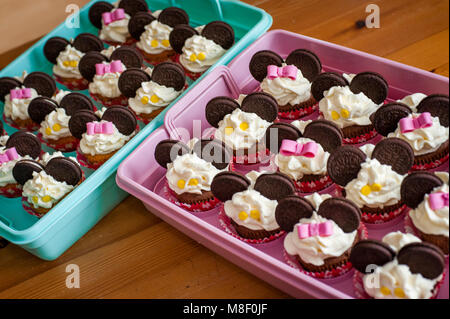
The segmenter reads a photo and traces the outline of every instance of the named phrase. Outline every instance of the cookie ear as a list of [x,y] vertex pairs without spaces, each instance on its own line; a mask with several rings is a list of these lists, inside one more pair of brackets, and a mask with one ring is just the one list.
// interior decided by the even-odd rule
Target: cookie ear
[[395,252],[386,244],[380,241],[376,240],[360,240],[352,249],[350,256],[350,261],[355,269],[364,274],[370,273],[374,270],[372,266],[382,266],[393,260],[395,257]]
[[438,117],[441,125],[446,126],[444,127],[449,127],[449,96],[440,94],[434,94],[430,95],[422,100],[417,107],[418,112],[422,113],[424,112],[428,112],[434,117]]
[[45,119],[46,116],[55,110],[58,106],[55,101],[49,98],[45,97],[36,97],[36,98],[32,100],[28,106],[28,114],[33,121],[34,122],[38,124],[42,123]]
[[224,96],[214,98],[208,102],[205,108],[205,113],[208,123],[212,126],[217,128],[220,121],[222,121],[227,114],[231,114],[234,110],[240,108],[239,103],[235,100],[231,98]]
[[98,52],[92,51],[86,54],[80,59],[79,66],[79,70],[81,74],[84,78],[90,82],[92,82],[93,79],[96,73],[96,69],[95,65],[104,62],[108,62],[108,60],[105,56]]
[[440,276],[444,272],[445,266],[445,257],[439,248],[431,244],[423,242],[418,243],[411,243],[402,247],[398,253],[397,259],[400,265],[401,264],[407,265],[413,274],[421,274],[425,278],[430,279],[434,279]]
[[316,54],[308,50],[304,49],[297,49],[290,53],[286,60],[286,64],[291,65],[295,65],[302,72],[303,76],[311,82],[321,73],[322,69],[322,65],[320,60]]
[[81,33],[75,38],[73,42],[73,46],[78,50],[84,53],[90,52],[91,51],[95,51],[99,52],[104,49],[104,45],[101,39],[95,35],[94,34],[86,33]]
[[324,96],[324,92],[329,90],[333,87],[338,86],[344,87],[349,85],[346,79],[341,75],[337,73],[331,72],[326,72],[317,76],[312,83],[311,90],[312,94],[316,101],[320,101]]
[[122,106],[114,106],[109,108],[103,113],[102,120],[112,122],[116,127],[121,134],[128,136],[134,133],[136,129],[137,124],[137,120],[133,112],[127,108]]
[[358,229],[360,225],[361,219],[361,209],[352,202],[344,198],[339,198],[329,198],[322,202],[318,210],[318,215],[323,217],[334,221],[345,233],[349,233],[354,231]]
[[189,25],[189,17],[187,13],[183,9],[175,7],[170,7],[161,11],[161,12],[158,17],[158,21],[171,27],[174,28],[179,25]]
[[320,144],[325,151],[331,153],[335,151],[339,147],[342,145],[343,135],[342,131],[337,125],[330,121],[324,120],[316,120],[306,125],[303,136],[311,139],[315,141]]
[[128,24],[128,29],[131,36],[135,39],[139,41],[141,36],[145,31],[145,27],[151,23],[153,21],[157,19],[154,16],[148,12],[137,12],[136,14],[132,16]]
[[411,173],[403,179],[400,192],[402,201],[410,208],[413,209],[417,208],[418,205],[423,202],[425,195],[431,193],[434,188],[438,187],[443,185],[443,181],[437,176],[434,173],[422,171],[424,172],[413,172]]
[[232,199],[233,195],[240,192],[247,190],[251,183],[246,177],[238,173],[225,171],[220,173],[215,176],[211,184],[211,190],[214,196],[222,202],[225,202]]
[[41,153],[41,143],[39,139],[33,134],[29,132],[19,131],[10,136],[6,144],[6,148],[10,148],[15,147],[18,154],[23,157],[27,155],[34,159],[38,158]]
[[35,172],[40,173],[45,168],[38,162],[31,160],[21,160],[16,163],[13,169],[12,173],[14,178],[19,184],[23,186],[27,181],[32,179],[33,177],[33,173]]
[[241,109],[245,112],[250,113],[254,113],[263,119],[269,122],[274,122],[278,115],[278,104],[275,98],[269,94],[262,92],[256,92],[250,94],[245,97],[241,104]]
[[158,143],[155,149],[155,154],[154,152],[155,159],[160,166],[167,168],[167,164],[171,163],[175,160],[177,156],[181,156],[190,153],[189,147],[185,144],[176,140],[172,140],[164,140]]
[[90,21],[96,28],[101,29],[102,27],[102,14],[108,12],[112,11],[115,7],[110,3],[104,1],[100,1],[95,3],[90,7],[88,16]]
[[66,49],[67,45],[68,45],[72,44],[67,40],[61,37],[53,37],[49,39],[48,39],[43,49],[45,57],[47,58],[47,60],[53,64],[57,64],[57,59],[60,53]]
[[331,153],[327,163],[327,170],[328,174],[333,181],[337,184],[341,186],[345,186],[352,180],[356,178],[361,168],[361,164],[366,160],[366,155],[358,148],[348,145],[343,146],[339,147],[332,153]]
[[397,128],[400,120],[405,117],[412,113],[411,109],[407,105],[401,104],[403,103],[393,102],[385,105],[379,108],[374,114],[372,119],[372,123],[379,134],[386,136],[390,133],[395,131]]
[[37,91],[39,95],[51,98],[55,94],[56,90],[56,85],[55,81],[52,77],[45,73],[41,72],[31,72],[24,80],[23,85],[27,88],[33,88]]
[[414,152],[410,145],[405,141],[401,139],[397,138],[387,138],[380,141],[375,147],[372,153],[372,158],[377,159],[381,164],[390,165],[394,171],[402,175],[406,174],[410,170],[414,163]]
[[87,129],[87,123],[92,122],[96,122],[100,120],[94,112],[90,110],[83,110],[77,112],[73,115],[71,117],[69,121],[69,129],[72,135],[76,138],[81,140],[83,134],[86,133]]
[[82,178],[82,172],[80,166],[72,160],[68,158],[62,157],[58,157],[50,160],[47,164],[45,168],[45,172],[56,180],[60,182],[65,182],[69,185],[75,186],[79,184]]
[[266,50],[255,53],[250,61],[249,66],[249,70],[252,75],[258,82],[262,82],[266,78],[267,74],[267,67],[271,65],[276,65],[277,67],[281,67],[284,61],[283,58],[276,53],[272,51]]
[[275,173],[263,174],[258,177],[254,185],[254,189],[259,192],[265,197],[272,200],[280,200],[288,196],[295,194],[295,187],[293,183],[290,178],[282,173],[277,172]]
[[283,140],[291,140],[295,141],[301,137],[302,137],[302,134],[298,128],[290,124],[286,123],[280,123],[275,123],[269,126],[266,131],[264,139],[266,147],[273,153],[278,154]]
[[142,83],[151,81],[150,75],[146,72],[139,68],[130,68],[123,72],[119,77],[118,86],[121,92],[125,97],[130,98],[135,98],[137,90],[141,87]]
[[197,156],[210,163],[218,169],[221,170],[225,169],[230,163],[232,158],[232,154],[225,144],[220,141],[216,140],[208,140],[204,139],[197,142],[194,146],[193,151]]
[[388,95],[388,91],[389,87],[387,82],[381,75],[373,72],[363,72],[356,75],[352,80],[350,84],[350,88],[353,93],[357,94],[361,92],[363,93],[375,103],[379,104],[383,103],[386,99]]
[[139,12],[148,12],[149,9],[147,4],[145,0],[121,0],[118,7],[124,9],[126,13],[132,17],[133,16]]
[[11,77],[1,77],[0,80],[0,101],[5,103],[5,99],[6,95],[10,94],[10,91],[16,88],[20,88],[22,85],[22,83],[16,79]]
[[192,27],[186,24],[181,24],[183,25],[177,25],[171,32],[169,36],[169,41],[171,46],[177,54],[182,54],[183,52],[182,50],[184,46],[186,40],[195,35],[198,35],[198,32]]
[[203,29],[201,35],[206,38],[213,41],[224,49],[226,50],[230,49],[233,45],[235,41],[235,36],[233,28],[227,23],[222,21],[214,21],[207,24]]
[[292,195],[284,198],[279,201],[275,211],[275,217],[277,222],[281,229],[287,232],[292,232],[295,226],[301,219],[306,218],[310,218],[314,212],[314,208],[309,201],[303,198],[296,195]]
[[164,62],[159,64],[153,69],[152,76],[152,81],[164,86],[173,88],[177,91],[181,91],[184,87],[186,83],[186,76],[184,71],[181,66],[175,63],[171,62]]
[[143,64],[143,57],[141,53],[137,50],[134,48],[127,46],[122,46],[113,51],[112,55],[111,53],[110,61],[119,60],[126,66],[127,70],[129,68],[141,68]]
[[60,107],[65,109],[65,111],[68,116],[71,116],[78,112],[82,110],[89,110],[93,111],[94,109],[94,104],[86,95],[76,92],[64,96],[60,103]]

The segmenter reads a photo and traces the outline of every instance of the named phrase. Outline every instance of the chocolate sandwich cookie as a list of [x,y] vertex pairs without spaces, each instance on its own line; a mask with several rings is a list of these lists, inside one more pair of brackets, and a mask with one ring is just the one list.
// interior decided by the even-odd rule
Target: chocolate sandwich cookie
[[234,110],[240,108],[239,103],[235,100],[229,97],[224,96],[220,96],[212,99],[207,104],[205,108],[205,112],[206,118],[209,124],[214,127],[218,127],[219,122],[222,121],[227,114],[231,114]]
[[34,172],[38,173],[44,170],[44,167],[38,162],[31,160],[22,160],[17,162],[12,171],[14,178],[19,184],[23,186],[27,181],[32,179],[33,178],[33,174]]
[[350,84],[350,88],[353,93],[357,94],[362,92],[376,104],[380,104],[384,102],[388,94],[389,87],[386,81],[380,74],[373,72],[363,72],[357,74],[352,80]]
[[132,98],[136,96],[137,90],[141,87],[142,83],[151,81],[150,75],[146,72],[139,68],[131,68],[124,71],[121,75],[118,82],[118,87],[122,94],[128,98]]
[[121,134],[128,136],[134,133],[137,125],[137,121],[135,116],[128,108],[120,106],[114,106],[107,109],[102,116],[102,120],[112,122],[116,127]]
[[69,121],[69,129],[72,135],[76,138],[81,140],[82,139],[82,135],[86,132],[87,128],[87,123],[92,122],[96,122],[100,120],[96,114],[91,110],[82,110],[78,112],[77,112],[73,115],[71,117]]
[[164,86],[169,87],[173,87],[176,91],[180,91],[185,87],[186,81],[185,73],[181,66],[172,62],[164,62],[157,65],[154,69],[152,73],[152,81]]
[[161,12],[158,17],[158,21],[171,27],[174,28],[179,25],[183,25],[181,24],[188,25],[189,23],[189,17],[188,15],[183,9],[175,7],[170,7],[161,11]]
[[92,51],[93,52],[89,52],[83,56],[80,60],[79,65],[79,70],[81,74],[84,78],[90,82],[92,82],[94,77],[96,74],[96,70],[95,66],[96,64],[100,64],[104,62],[108,62],[108,58],[98,52]]
[[415,209],[424,199],[425,195],[431,193],[433,189],[434,189],[443,185],[443,181],[437,176],[433,173],[429,172],[412,172],[407,176],[403,179],[400,192],[402,200],[409,208]]
[[233,45],[235,40],[235,36],[233,28],[228,24],[222,21],[214,21],[209,23],[203,28],[202,32],[202,36],[208,39],[213,41],[220,46],[226,50],[230,49]]
[[446,127],[449,127],[449,96],[441,94],[433,94],[428,96],[421,101],[417,107],[418,113],[428,112],[434,117],[438,117],[440,124]]
[[5,103],[5,99],[6,95],[10,94],[10,91],[16,88],[20,88],[22,85],[22,83],[16,79],[11,77],[4,77],[0,78],[0,101]]
[[154,152],[155,159],[160,166],[167,168],[167,164],[172,163],[176,158],[176,157],[184,155],[190,153],[190,150],[188,146],[180,141],[167,139],[168,140],[163,140],[159,142],[155,149],[155,154]]
[[169,41],[171,46],[177,54],[182,54],[185,41],[193,36],[198,34],[197,30],[190,26],[186,24],[181,24],[176,26],[175,26],[169,36]]
[[333,181],[337,184],[341,186],[345,186],[352,180],[356,178],[361,168],[361,164],[366,160],[366,156],[360,149],[350,146],[341,146],[334,151],[330,156],[327,165],[327,170],[328,174]]
[[332,122],[327,120],[319,119],[320,120],[315,120],[307,125],[304,130],[303,137],[311,139],[315,141],[320,144],[325,151],[331,153],[335,151],[338,147],[342,145],[343,138],[343,134],[340,128]]
[[260,193],[265,197],[272,200],[280,200],[290,195],[295,195],[295,187],[293,183],[288,176],[278,172],[275,173],[265,174],[259,176],[255,182],[254,189]]
[[92,34],[88,33],[82,33],[75,38],[72,45],[79,51],[86,53],[91,51],[95,51],[99,52],[104,49],[104,45],[100,38]]
[[55,94],[56,90],[56,84],[52,77],[45,73],[41,72],[32,72],[25,77],[23,84],[26,88],[34,88],[40,96],[51,97]]
[[290,140],[295,141],[303,136],[298,128],[289,123],[285,123],[279,122],[281,123],[274,123],[267,128],[264,139],[266,147],[273,153],[279,153],[280,148],[283,140]]
[[145,27],[151,23],[153,21],[157,19],[150,13],[148,12],[138,12],[134,15],[133,15],[128,24],[128,30],[130,34],[134,39],[139,40],[140,40],[141,34],[145,32]]
[[110,3],[104,1],[100,1],[95,3],[91,6],[89,10],[88,15],[90,21],[96,28],[101,29],[102,27],[102,14],[104,13],[111,12],[114,8],[114,6]]
[[48,60],[53,64],[57,64],[57,59],[60,53],[66,49],[67,45],[71,45],[71,43],[67,40],[61,37],[53,37],[48,40],[44,46],[44,54],[47,59]]
[[76,113],[81,110],[94,110],[94,105],[92,101],[85,95],[80,93],[74,92],[64,96],[59,105],[59,107],[64,108],[67,115],[70,116],[74,115]]
[[281,229],[287,232],[291,232],[296,224],[300,222],[301,219],[305,218],[309,218],[312,216],[315,209],[309,201],[304,198],[300,197],[296,195],[291,195],[286,197],[279,201],[275,213],[275,217],[277,222]]
[[318,215],[319,215],[327,219],[332,220],[346,233],[352,232],[358,229],[360,225],[361,219],[361,210],[352,202],[343,198],[329,198],[322,202],[318,210]]
[[402,175],[406,174],[410,169],[414,162],[414,151],[407,142],[401,139],[397,138],[390,138],[382,140],[378,143],[372,153],[372,158],[376,159],[382,164],[390,165],[394,171]]
[[374,113],[372,118],[372,122],[377,132],[382,135],[386,136],[397,129],[399,121],[412,113],[411,109],[406,105],[398,102],[394,102],[385,105],[381,107]]
[[269,122],[274,122],[278,115],[278,104],[274,97],[266,93],[262,92],[256,92],[250,94],[245,97],[241,104],[242,111],[249,113],[255,113],[261,118]]
[[48,162],[45,168],[45,172],[56,180],[60,182],[64,182],[70,185],[75,186],[79,184],[82,178],[82,172],[80,166],[69,158],[60,157],[58,158],[54,158]]
[[110,61],[120,60],[126,67],[127,68],[140,68],[143,64],[143,58],[141,53],[134,48],[132,47],[122,46],[116,49],[115,49],[113,53],[111,54]]
[[211,184],[211,190],[215,197],[221,201],[221,202],[225,202],[232,199],[233,195],[240,192],[247,190],[250,185],[250,181],[244,176],[238,173],[232,172],[221,172],[215,176]]
[[39,157],[41,153],[41,144],[38,138],[34,134],[27,132],[19,131],[10,136],[6,144],[6,149],[10,148],[15,147],[18,154],[23,157],[27,155],[34,159]]
[[118,7],[124,9],[127,14],[131,16],[131,17],[140,12],[148,12],[149,9],[147,4],[145,0],[120,0]]
[[333,72],[324,72],[317,76],[312,83],[311,88],[311,92],[314,97],[316,101],[320,101],[324,96],[324,92],[327,91],[333,87],[338,86],[344,87],[349,85],[348,81],[341,75],[337,73]]
[[382,266],[391,261],[395,258],[396,253],[386,244],[380,241],[367,239],[358,242],[353,248],[350,256],[350,260],[353,266],[357,270],[362,273],[369,273],[373,272],[373,265],[378,266]]
[[249,66],[250,72],[255,79],[259,82],[262,82],[267,75],[267,65],[275,65],[281,67],[284,61],[278,54],[272,51],[268,50],[263,50],[255,53],[250,61]]
[[318,56],[314,53],[308,50],[304,49],[297,49],[290,53],[286,60],[286,65],[294,65],[301,70],[303,76],[311,82],[319,75],[322,70],[322,65],[320,60]]
[[193,152],[199,157],[208,162],[209,162],[218,169],[221,170],[227,168],[230,163],[232,158],[231,151],[221,141],[210,139],[202,139],[195,144],[193,148]]
[[47,115],[54,111],[58,107],[57,103],[53,100],[49,98],[45,97],[37,97],[31,101],[28,107],[28,114],[31,119],[36,123],[39,124],[44,121]]

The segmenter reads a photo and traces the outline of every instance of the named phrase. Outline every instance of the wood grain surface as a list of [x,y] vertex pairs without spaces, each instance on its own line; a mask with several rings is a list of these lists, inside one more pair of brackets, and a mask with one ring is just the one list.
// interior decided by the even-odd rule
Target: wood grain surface
[[[44,262],[12,244],[5,245],[0,242],[0,298],[288,298],[288,296],[208,250],[148,212],[137,199],[129,197],[56,261]],[[264,9],[274,17],[273,29],[285,29],[371,53],[447,76],[449,72],[449,2],[444,0],[374,0],[370,1],[352,0],[248,0],[244,1]],[[2,37],[0,44],[0,67],[4,67],[41,36],[50,31],[64,19],[66,5],[70,3],[85,4],[88,0],[40,0],[38,7],[35,0],[0,0],[0,29]],[[357,28],[355,23],[368,15],[365,10],[366,6],[373,3],[380,7],[381,27],[377,29]],[[66,267],[71,264],[79,265],[81,273],[80,289],[67,289],[65,283],[67,275]]]

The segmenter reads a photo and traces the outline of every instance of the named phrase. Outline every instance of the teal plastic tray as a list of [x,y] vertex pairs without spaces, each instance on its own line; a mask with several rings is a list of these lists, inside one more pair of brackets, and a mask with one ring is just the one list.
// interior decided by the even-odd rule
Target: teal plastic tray
[[[87,179],[77,188],[42,218],[38,219],[28,214],[23,210],[20,199],[7,199],[0,196],[0,236],[21,247],[40,258],[46,260],[53,260],[57,258],[63,253],[128,195],[115,184],[116,172],[119,165],[147,136],[163,123],[167,109],[145,127],[141,127],[141,131],[134,138],[99,169],[92,173],[86,170]],[[270,28],[273,19],[266,12],[238,1],[200,0],[147,0],[149,8],[153,11],[172,6],[180,7],[187,11],[194,26],[205,24],[214,20],[224,20],[232,26],[236,35],[236,43],[209,71],[217,66],[226,64],[245,48]],[[76,29],[69,28],[63,23],[39,41],[4,69],[0,71],[0,77],[7,76],[20,76],[24,70],[28,72],[41,71],[52,74],[52,66],[43,55],[43,47],[48,38],[55,36],[61,36],[68,39],[73,38],[82,32],[99,33],[88,20],[88,11],[91,5],[96,1],[92,1],[80,11],[80,28]],[[203,76],[189,86],[185,93],[202,80]],[[15,130],[5,124],[5,129],[11,135]],[[3,103],[0,103],[0,111],[3,112]],[[112,3],[116,0],[105,0]]]

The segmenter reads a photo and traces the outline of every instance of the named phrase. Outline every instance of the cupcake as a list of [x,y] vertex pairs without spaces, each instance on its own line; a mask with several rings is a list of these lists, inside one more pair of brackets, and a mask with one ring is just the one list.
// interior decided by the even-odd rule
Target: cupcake
[[389,137],[397,137],[407,142],[413,148],[415,156],[413,170],[426,170],[438,167],[448,160],[449,150],[449,96],[434,94],[422,99],[416,107],[416,113],[408,106],[398,102],[388,104],[377,111],[373,118],[373,123],[376,129],[381,135]]
[[222,141],[233,150],[233,159],[235,163],[244,164],[257,164],[264,158],[267,152],[264,143],[264,136],[267,129],[277,118],[278,108],[276,101],[273,97],[265,93],[257,92],[249,95],[244,98],[241,103],[231,98],[224,96],[214,98],[207,103],[205,110],[206,119],[210,125],[216,128],[214,137]]
[[380,223],[388,221],[401,214],[405,207],[400,194],[400,185],[413,164],[414,154],[409,144],[399,138],[389,138],[382,141],[375,146],[368,144],[359,149],[352,146],[343,146],[335,150],[328,159],[327,168],[328,173],[333,182],[342,187],[342,195],[353,202],[361,209],[364,222],[373,223]]
[[313,52],[303,49],[297,49],[290,53],[285,60],[276,53],[268,50],[260,51],[254,54],[249,65],[250,72],[255,79],[260,83],[260,90],[273,96],[277,100],[279,109],[279,118],[294,120],[310,114],[314,113],[317,108],[317,102],[311,92],[311,83],[317,75],[319,75],[322,69],[321,61]]
[[196,212],[209,210],[215,207],[219,202],[214,196],[211,190],[211,183],[214,177],[221,172],[231,170],[231,154],[221,142],[214,140],[199,140],[195,139],[189,142],[189,146],[179,141],[171,140],[164,140],[159,143],[155,149],[155,159],[161,166],[167,169],[166,175],[168,196],[170,198],[174,198],[173,202],[179,206],[187,210]]
[[397,232],[388,234],[380,241],[371,239],[367,240],[362,240],[354,246],[350,256],[350,260],[357,271],[354,278],[355,288],[358,297],[368,299],[429,299],[436,296],[445,271],[445,259],[441,251],[434,245],[421,242],[417,237]]
[[175,27],[170,34],[169,40],[172,48],[178,53],[177,60],[183,67],[188,75],[192,80],[196,80],[223,56],[233,45],[235,40],[234,31],[230,25],[222,21],[214,21],[197,30],[187,25],[179,25]]
[[0,98],[4,103],[4,112],[3,117],[6,123],[17,129],[23,130],[34,131],[38,129],[36,125],[28,115],[28,106],[31,101],[38,96],[53,97],[57,91],[55,81],[48,75],[42,72],[33,72],[28,75],[25,71],[21,78],[14,78],[6,77],[0,78]]
[[99,29],[99,38],[109,45],[126,45],[133,44],[135,41],[128,31],[128,25],[131,18],[139,12],[149,12],[148,6],[145,0],[122,0],[112,4],[104,1],[96,2],[90,7],[89,14],[89,19],[93,26]]
[[136,50],[130,47],[118,47],[111,53],[109,49],[102,52],[106,54],[110,54],[110,58],[98,52],[90,52],[84,55],[79,64],[79,69],[84,78],[89,81],[89,92],[92,98],[106,107],[117,105],[127,106],[129,100],[119,91],[118,83],[120,75],[128,68],[141,68],[143,61],[142,55]]
[[286,176],[280,173],[260,173],[253,171],[244,176],[240,174],[232,172],[224,172],[216,175],[211,185],[212,192],[220,201],[224,203],[223,212],[229,220],[230,224],[238,235],[243,239],[258,240],[257,243],[261,243],[265,240],[273,239],[282,234],[280,227],[275,218],[275,211],[279,201],[291,195],[295,194],[295,188],[291,180]]
[[332,121],[342,129],[344,136],[344,143],[349,144],[356,144],[366,142],[374,137],[377,134],[371,122],[371,117],[383,104],[388,94],[388,84],[382,76],[376,73],[370,72],[363,72],[356,75],[352,74],[348,74],[340,75],[336,73],[328,72],[319,75],[313,82],[311,88],[312,94],[319,103],[319,112],[324,119]]
[[37,97],[30,102],[28,109],[29,116],[34,122],[40,125],[38,136],[46,145],[58,151],[65,152],[72,152],[76,150],[78,143],[78,139],[73,136],[69,129],[69,121],[72,115],[81,110],[87,110],[94,111],[95,107],[88,97],[80,93],[69,93],[62,98],[59,102],[45,97]]
[[47,213],[82,182],[83,176],[81,168],[75,159],[55,156],[49,156],[46,161],[41,163],[33,160],[22,160],[17,162],[13,170],[14,177],[23,187],[22,199],[23,205],[27,212],[37,216],[41,217]]
[[418,113],[417,108],[417,107],[422,100],[428,96],[422,93],[414,93],[401,98],[403,99],[399,99],[395,102],[401,103],[406,105],[410,108],[413,113]]
[[350,253],[355,244],[360,240],[362,235],[358,232],[361,224],[361,210],[350,201],[342,198],[333,198],[329,195],[320,195],[315,193],[304,198],[297,196],[290,196],[280,201],[275,212],[276,220],[282,229],[287,232],[284,242],[284,248],[289,257],[294,257],[301,266],[303,270],[314,276],[322,274],[327,277],[333,274],[338,275],[348,271],[350,267],[349,262]]
[[136,46],[141,52],[148,63],[155,65],[162,62],[175,61],[176,52],[172,48],[169,40],[170,34],[177,25],[189,25],[189,15],[182,9],[174,7],[170,7],[163,10],[156,11],[152,14],[148,12],[140,12],[131,18],[129,25],[129,31],[132,37],[137,40]]
[[17,132],[9,137],[7,136],[1,138],[0,149],[0,196],[11,198],[20,197],[22,192],[21,186],[14,177],[13,170],[16,163],[22,160],[37,160],[41,154],[41,144],[38,138],[30,132]]
[[69,121],[69,130],[74,137],[80,140],[77,152],[77,159],[80,164],[91,169],[97,169],[109,159],[127,143],[138,132],[137,121],[133,113],[125,107],[119,106],[114,106],[107,109],[104,109],[96,113],[90,110],[81,110],[72,115]]
[[92,51],[99,52],[104,49],[103,42],[95,35],[87,33],[82,33],[76,37],[73,41],[69,41],[61,37],[53,37],[48,40],[47,41],[44,47],[44,54],[48,61],[53,64],[53,75],[57,81],[71,90],[84,90],[88,88],[88,82],[81,74],[78,67],[81,59],[85,53]]
[[149,69],[144,72],[142,69],[134,68],[129,69],[120,75],[118,86],[122,94],[128,98],[128,106],[136,115],[142,121],[147,124],[160,113],[182,93],[186,86],[186,79],[184,71],[179,65],[172,62],[164,62],[157,65],[153,70]]
[[415,233],[424,241],[435,245],[441,249],[447,256],[449,252],[449,177],[448,173],[442,172],[431,173],[429,172],[414,172],[407,176],[403,181],[401,187],[401,194],[403,202],[410,208],[409,217],[412,223]]
[[285,174],[292,179],[298,192],[304,193],[308,193],[320,191],[333,184],[327,173],[327,161],[331,153],[342,144],[342,132],[334,123],[324,120],[316,120],[314,121],[296,121],[291,124],[283,123],[276,123],[271,125],[267,130],[265,138],[265,145],[272,153],[276,154],[274,161],[275,165],[280,172]]

